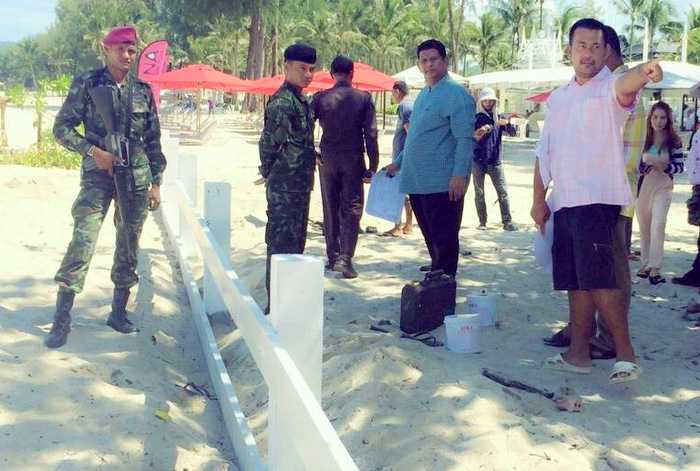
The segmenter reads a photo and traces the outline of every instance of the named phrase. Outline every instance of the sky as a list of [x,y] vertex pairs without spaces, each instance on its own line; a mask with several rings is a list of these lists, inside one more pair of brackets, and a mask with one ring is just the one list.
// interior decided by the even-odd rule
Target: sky
[[[54,9],[58,0],[0,0],[0,41],[17,41],[27,36],[37,34],[46,30],[54,20]],[[606,17],[600,19],[620,30],[627,22],[624,16],[616,13],[616,9],[609,6],[611,2],[607,0],[595,0],[602,11],[606,12]],[[687,12],[690,5],[694,0],[671,0],[678,12],[683,13]],[[577,4],[578,0],[569,0],[564,3]],[[489,3],[488,0],[477,0],[477,3]]]
[[37,34],[46,30],[54,20],[55,16],[54,11],[56,4],[58,0],[0,0],[0,41],[17,41],[27,36]]

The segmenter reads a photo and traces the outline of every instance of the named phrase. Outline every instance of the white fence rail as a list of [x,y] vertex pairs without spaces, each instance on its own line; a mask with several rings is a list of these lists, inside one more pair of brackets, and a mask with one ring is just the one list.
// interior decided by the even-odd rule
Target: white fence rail
[[[181,154],[176,143],[164,137],[163,143],[171,164],[168,175],[179,175],[176,180],[167,176],[163,194],[163,213],[167,230],[176,250],[199,336],[227,430],[241,467],[244,471],[269,469],[275,471],[300,470],[349,471],[358,469],[320,406],[323,320],[323,267],[320,259],[298,255],[278,255],[273,257],[271,276],[271,317],[266,317],[231,267],[229,259],[230,229],[230,185],[223,183],[204,183],[205,219],[196,210],[197,162],[195,154]],[[239,403],[213,334],[206,312],[227,310],[236,324],[269,388],[268,417],[269,446],[267,464],[264,464]],[[198,255],[205,269],[202,297],[187,259]]]

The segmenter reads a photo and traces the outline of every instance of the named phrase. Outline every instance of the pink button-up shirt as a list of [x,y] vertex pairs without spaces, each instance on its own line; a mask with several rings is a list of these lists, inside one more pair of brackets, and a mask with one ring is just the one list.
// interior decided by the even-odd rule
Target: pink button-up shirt
[[567,84],[555,90],[546,102],[544,131],[535,151],[539,161],[539,169],[545,188],[552,182],[554,189],[553,199],[548,202],[553,212],[559,209],[593,204],[628,205],[633,201],[625,170],[626,161],[623,136],[625,124],[635,106],[623,107],[617,100],[615,89],[616,78],[605,66],[596,76],[583,85],[579,85],[574,78]]

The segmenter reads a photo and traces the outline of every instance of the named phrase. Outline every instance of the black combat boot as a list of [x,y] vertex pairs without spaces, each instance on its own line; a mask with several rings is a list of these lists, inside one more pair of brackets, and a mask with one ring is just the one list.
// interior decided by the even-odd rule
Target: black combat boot
[[341,255],[335,263],[333,269],[334,271],[342,273],[342,276],[347,279],[353,279],[358,277],[358,274],[355,270],[352,264],[351,258],[349,256]]
[[129,288],[115,288],[112,303],[112,310],[106,324],[108,325],[118,332],[126,334],[137,332],[139,330],[128,320],[127,316],[126,307],[130,293]]
[[59,289],[56,304],[56,310],[52,327],[49,334],[44,341],[45,345],[49,348],[58,348],[62,346],[66,343],[68,335],[71,329],[70,326],[71,320],[70,311],[72,308],[75,296],[75,291],[69,290]]

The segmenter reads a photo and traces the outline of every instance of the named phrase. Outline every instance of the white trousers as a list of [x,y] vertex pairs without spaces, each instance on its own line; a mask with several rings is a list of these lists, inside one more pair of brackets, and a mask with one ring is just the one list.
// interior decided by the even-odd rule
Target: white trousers
[[666,221],[672,198],[673,182],[669,175],[654,169],[644,177],[637,202],[637,216],[640,232],[641,256],[641,267],[647,269],[654,268],[661,269],[663,258]]

